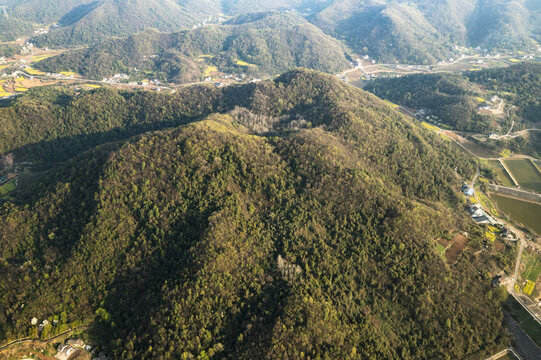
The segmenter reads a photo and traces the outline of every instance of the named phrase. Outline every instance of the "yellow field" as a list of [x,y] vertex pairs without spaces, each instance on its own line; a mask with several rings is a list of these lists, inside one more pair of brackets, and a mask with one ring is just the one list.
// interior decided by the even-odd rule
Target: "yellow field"
[[205,69],[204,74],[205,75],[203,76],[208,77],[211,73],[216,72],[218,71],[217,67],[213,66],[209,66]]
[[488,226],[488,228],[491,232],[496,233],[500,233],[500,230],[497,228],[493,226]]
[[16,88],[15,86],[15,91],[18,92],[24,92],[28,91],[28,88],[26,88],[21,86],[17,86]]
[[35,62],[38,62],[50,57],[54,56],[50,54],[46,54],[44,55],[40,55],[32,56],[32,60]]
[[477,68],[472,68],[468,69],[468,71],[480,71],[483,69]]
[[520,62],[520,60],[512,58],[510,59],[509,60],[509,61],[514,62]]
[[489,241],[494,242],[496,239],[496,235],[493,233],[489,231],[487,232],[485,232],[485,236]]
[[6,65],[0,65],[0,70],[2,70],[8,67],[9,66],[11,65],[8,64]]
[[94,89],[100,88],[102,87],[101,85],[91,84],[84,84],[83,86]]
[[236,65],[250,67],[256,67],[256,65],[248,63],[239,59],[235,59],[235,61]]
[[535,282],[531,281],[532,280],[528,280],[527,279],[526,284],[523,289],[523,293],[528,294],[526,295],[531,295],[531,294],[535,287]]
[[75,76],[76,74],[76,73],[69,71],[63,71],[59,73],[66,76]]
[[400,106],[396,104],[395,104],[388,100],[385,100],[383,101],[389,105],[394,108],[398,108]]
[[0,89],[0,98],[3,97],[11,95],[11,93],[5,91]]
[[511,153],[509,149],[505,149],[501,151],[499,155],[502,157],[508,157],[512,154]]
[[476,100],[479,102],[486,102],[486,99],[481,97],[476,97]]
[[213,55],[203,54],[204,55],[200,55],[197,57],[202,58],[214,58],[214,57]]
[[426,128],[434,131],[438,131],[439,129],[437,127],[426,122],[421,122],[421,125]]
[[28,67],[23,70],[30,75],[45,75],[45,73],[39,70],[35,69],[31,67]]
[[490,181],[490,180],[484,177],[481,176],[477,179],[480,179],[478,180],[484,183],[489,183]]

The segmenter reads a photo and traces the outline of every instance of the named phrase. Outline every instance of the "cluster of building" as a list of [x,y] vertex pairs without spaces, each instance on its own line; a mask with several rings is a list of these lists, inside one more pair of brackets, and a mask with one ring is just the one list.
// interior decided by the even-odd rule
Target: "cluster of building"
[[[64,344],[60,344],[57,349],[57,353],[55,356],[56,359],[63,360],[69,360],[74,358],[78,356],[82,351],[87,351],[94,355],[95,351],[90,345],[86,345],[82,339],[70,339]],[[92,359],[106,360],[108,358],[102,353]]]

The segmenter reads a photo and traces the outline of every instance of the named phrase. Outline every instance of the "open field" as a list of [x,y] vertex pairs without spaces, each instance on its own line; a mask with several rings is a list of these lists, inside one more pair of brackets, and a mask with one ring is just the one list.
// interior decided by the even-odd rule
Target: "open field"
[[530,190],[541,193],[541,175],[537,169],[530,160],[526,159],[521,159],[519,160],[505,160],[505,163],[519,183],[522,188]]
[[503,304],[504,308],[520,326],[537,345],[541,347],[541,325],[535,321],[533,317],[511,296],[509,296],[507,301]]
[[504,186],[509,187],[514,187],[512,180],[509,176],[507,172],[501,165],[498,160],[490,160],[486,162],[488,163],[488,165],[493,169],[496,174],[497,180],[500,183]]
[[541,205],[531,202],[524,201],[517,199],[492,193],[491,197],[501,211],[506,214],[517,223],[521,224],[535,232],[541,235]]

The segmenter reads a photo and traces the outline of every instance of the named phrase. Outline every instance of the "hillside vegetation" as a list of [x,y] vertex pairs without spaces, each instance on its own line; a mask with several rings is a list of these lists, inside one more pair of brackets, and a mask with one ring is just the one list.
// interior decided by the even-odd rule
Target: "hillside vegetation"
[[[101,89],[78,95],[53,89],[29,93],[0,109],[8,114],[27,113],[24,123],[3,121],[2,129],[11,128],[3,152],[41,141],[43,153],[57,151],[52,142],[62,143],[94,134],[93,149],[79,154],[29,188],[20,190],[17,204],[4,203],[0,215],[0,287],[5,290],[0,297],[0,336],[4,340],[35,333],[29,319],[58,315],[59,325],[46,331],[57,332],[60,326],[91,320],[91,336],[114,358],[139,359],[143,358],[206,359],[214,358],[431,359],[457,358],[482,359],[507,341],[500,311],[487,282],[478,278],[477,259],[467,254],[453,266],[446,265],[436,252],[433,240],[446,231],[466,226],[458,207],[459,174],[467,178],[475,173],[474,163],[437,136],[428,133],[373,96],[316,72],[297,69],[269,82],[224,88],[192,87],[174,95]],[[126,135],[153,129],[157,130],[126,139]]]
[[474,98],[484,99],[479,85],[494,95],[504,99],[508,107],[513,107],[508,113],[512,116],[506,120],[505,128],[509,127],[512,120],[516,122],[515,130],[526,127],[528,123],[538,123],[541,110],[541,64],[535,63],[521,63],[509,67],[467,72],[463,75],[443,74],[419,74],[393,78],[378,79],[369,83],[365,88],[378,96],[396,103],[417,109],[425,109],[429,110],[451,128],[462,131],[486,133],[496,130],[497,126],[491,117],[478,114],[479,101]]
[[417,74],[394,78],[382,78],[371,82],[364,88],[380,97],[389,100],[398,104],[420,110],[420,109],[429,110],[430,114],[437,116],[440,120],[451,128],[461,131],[484,133],[495,130],[492,119],[488,116],[478,115],[477,110],[479,103],[474,97],[480,96],[478,87],[471,83],[463,75],[443,74]]
[[57,72],[68,70],[82,74],[83,76],[100,80],[115,73],[124,73],[145,76],[151,74],[161,80],[180,82],[188,82],[200,79],[208,66],[215,66],[224,72],[264,75],[274,75],[296,67],[304,67],[332,73],[343,70],[350,66],[339,43],[326,35],[299,16],[283,13],[259,13],[232,19],[226,25],[204,27],[175,34],[165,34],[154,31],[149,31],[122,39],[112,39],[86,49],[71,52],[40,62],[36,67],[44,71]]

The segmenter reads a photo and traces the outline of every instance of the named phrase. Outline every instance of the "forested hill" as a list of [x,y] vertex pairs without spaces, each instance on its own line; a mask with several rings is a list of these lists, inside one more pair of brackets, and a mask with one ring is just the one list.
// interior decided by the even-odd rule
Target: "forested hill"
[[470,71],[460,74],[435,73],[431,74],[417,74],[393,78],[381,78],[367,84],[365,89],[380,97],[410,108],[428,110],[450,128],[461,131],[486,133],[498,130],[498,124],[493,116],[479,115],[479,107],[483,105],[487,99],[496,96],[504,100],[508,108],[513,107],[511,113],[513,117],[505,117],[506,124],[502,124],[504,129],[509,129],[512,119],[516,122],[514,129],[526,128],[529,123],[538,123],[541,110],[541,64],[524,62],[508,67],[496,69],[487,69],[479,71]]
[[66,53],[40,62],[37,67],[45,71],[56,72],[70,70],[91,78],[100,79],[119,73],[147,76],[151,73],[158,79],[177,82],[188,82],[199,81],[209,66],[214,66],[223,71],[231,73],[244,73],[260,75],[275,75],[297,67],[304,67],[332,73],[338,72],[351,66],[345,57],[344,49],[339,42],[326,35],[320,30],[301,17],[290,13],[267,12],[236,17],[224,25],[208,26],[173,34],[165,34],[151,30],[122,39],[111,39],[86,49]]
[[[2,111],[43,111],[62,123],[54,135],[59,139],[86,134],[117,133],[101,141],[117,140],[76,156],[30,189],[17,194],[21,204],[4,204],[0,211],[0,286],[3,290],[0,302],[0,332],[3,341],[33,332],[29,319],[58,315],[59,324],[48,332],[78,321],[91,321],[91,336],[115,358],[251,359],[255,358],[402,359],[481,359],[506,342],[501,313],[486,281],[479,279],[476,258],[468,253],[455,265],[447,266],[435,250],[433,240],[446,231],[465,227],[455,191],[463,177],[474,175],[474,163],[437,136],[428,133],[373,96],[317,72],[296,69],[272,81],[222,89],[194,87],[175,95],[119,92],[105,89],[79,95],[50,91],[22,96]],[[27,116],[27,123],[11,125],[19,135],[11,138],[12,147],[51,136],[47,121],[25,140],[27,124],[42,122],[42,117]],[[143,131],[145,125],[173,127],[122,140],[127,131]]]

